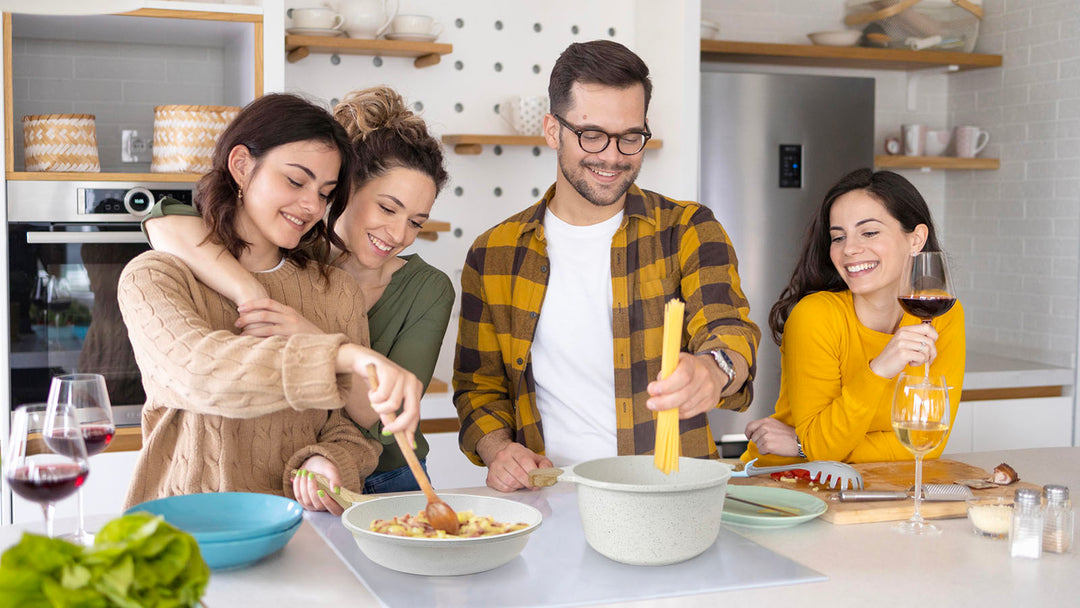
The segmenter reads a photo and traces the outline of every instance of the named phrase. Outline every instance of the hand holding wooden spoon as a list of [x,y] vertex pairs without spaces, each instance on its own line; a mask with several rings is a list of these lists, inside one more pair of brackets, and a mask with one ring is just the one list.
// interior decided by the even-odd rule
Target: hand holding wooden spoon
[[[403,454],[413,474],[428,500],[425,512],[428,520],[434,528],[445,531],[449,534],[457,534],[460,524],[456,512],[436,495],[410,443],[403,432],[394,433],[395,439]],[[378,386],[378,380],[375,366],[370,363],[367,367],[368,378],[371,390],[376,390]],[[388,415],[393,419],[393,414]]]

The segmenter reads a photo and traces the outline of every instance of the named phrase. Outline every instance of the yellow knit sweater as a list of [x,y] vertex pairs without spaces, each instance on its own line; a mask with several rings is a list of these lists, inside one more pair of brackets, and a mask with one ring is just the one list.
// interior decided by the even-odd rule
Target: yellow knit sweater
[[[806,296],[795,305],[784,328],[781,350],[782,363],[781,386],[774,417],[794,428],[809,459],[842,461],[851,463],[908,460],[914,457],[898,441],[891,427],[891,403],[896,379],[880,378],[868,365],[885,347],[893,335],[872,330],[861,324],[856,316],[851,291],[819,292]],[[965,361],[965,335],[963,310],[959,300],[949,312],[932,322],[940,337],[936,341],[937,356],[931,366],[930,373],[945,376],[948,383],[952,419],[956,417],[963,380]],[[752,442],[740,459],[759,458],[756,467],[805,461],[801,459],[760,454]],[[904,313],[900,326],[920,323],[919,319]],[[937,458],[944,448],[944,443],[925,457]],[[908,368],[907,373],[922,373],[922,366]]]
[[315,263],[302,270],[288,261],[272,272],[256,274],[274,300],[291,306],[327,334],[263,338],[239,336],[234,325],[238,315],[234,304],[196,280],[179,258],[152,250],[130,261],[121,276],[117,295],[148,398],[142,414],[143,445],[125,506],[170,495],[230,491],[258,492],[293,497],[289,472],[317,453],[337,465],[344,486],[359,492],[363,479],[375,469],[381,449],[380,443],[365,438],[341,411],[352,378],[334,373],[338,347],[347,342],[368,344],[367,323],[358,286],[343,272],[331,268],[329,282],[324,282]]

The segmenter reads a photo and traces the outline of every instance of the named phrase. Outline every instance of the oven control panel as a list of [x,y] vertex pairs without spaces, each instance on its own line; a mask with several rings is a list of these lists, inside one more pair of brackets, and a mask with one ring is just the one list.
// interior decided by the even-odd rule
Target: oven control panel
[[78,193],[78,214],[83,215],[109,215],[122,214],[140,217],[147,215],[155,202],[165,197],[170,197],[189,204],[193,203],[191,190],[171,190],[151,189],[140,186],[129,188],[79,188]]

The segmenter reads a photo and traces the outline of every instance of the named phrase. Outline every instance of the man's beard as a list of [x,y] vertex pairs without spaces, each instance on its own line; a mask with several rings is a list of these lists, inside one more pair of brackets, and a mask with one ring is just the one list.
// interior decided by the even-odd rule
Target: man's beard
[[[559,167],[564,177],[582,197],[594,205],[600,207],[605,207],[616,203],[622,198],[636,179],[640,171],[640,167],[631,173],[625,175],[624,180],[616,185],[615,190],[609,198],[604,196],[608,193],[595,190],[585,174],[591,168],[606,170],[603,163],[580,161],[577,167],[582,171],[575,176],[568,168],[567,163],[561,154],[559,156]],[[615,170],[624,171],[631,171],[631,166],[628,162],[614,165]]]

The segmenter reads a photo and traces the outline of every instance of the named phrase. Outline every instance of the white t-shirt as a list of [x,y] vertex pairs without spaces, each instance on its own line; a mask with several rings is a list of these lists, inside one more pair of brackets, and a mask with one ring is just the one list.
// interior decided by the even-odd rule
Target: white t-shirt
[[622,212],[603,222],[587,226],[574,226],[558,218],[548,209],[544,222],[550,273],[531,352],[537,404],[541,416],[546,456],[558,467],[591,459],[617,455],[612,316],[611,241],[623,218]]

